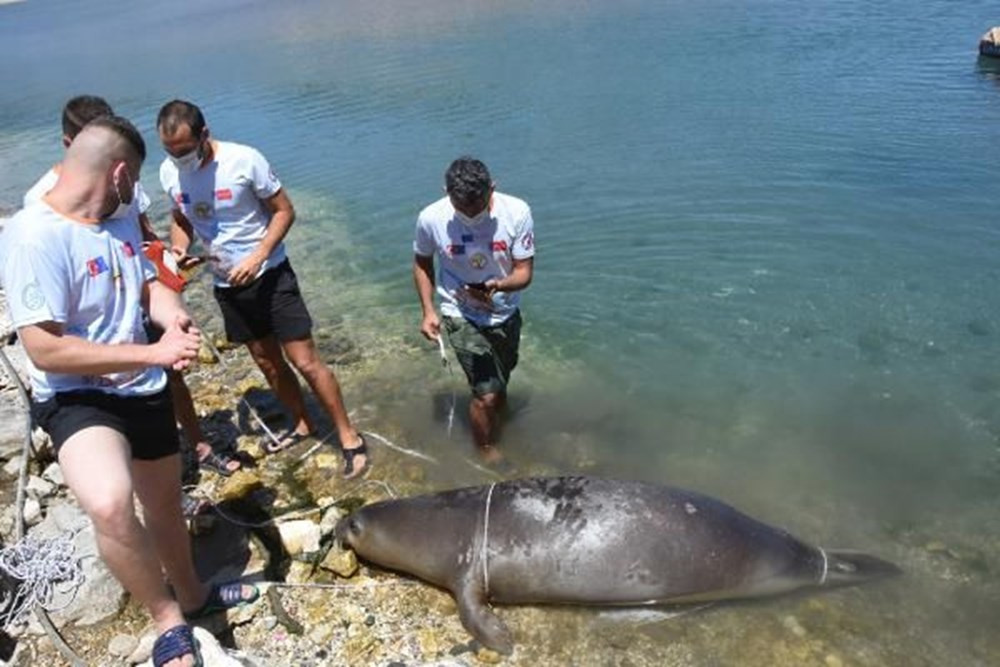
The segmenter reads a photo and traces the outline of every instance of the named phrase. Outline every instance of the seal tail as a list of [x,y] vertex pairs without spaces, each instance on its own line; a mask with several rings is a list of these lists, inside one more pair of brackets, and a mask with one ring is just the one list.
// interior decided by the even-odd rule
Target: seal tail
[[863,552],[847,550],[826,550],[819,548],[822,559],[822,569],[819,576],[818,585],[828,587],[850,586],[902,574],[902,570],[893,563]]

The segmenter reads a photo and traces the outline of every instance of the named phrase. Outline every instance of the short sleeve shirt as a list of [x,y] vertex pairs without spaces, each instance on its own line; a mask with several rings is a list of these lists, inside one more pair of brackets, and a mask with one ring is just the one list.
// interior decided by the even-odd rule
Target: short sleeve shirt
[[[134,215],[92,224],[82,223],[55,211],[43,200],[21,210],[9,221],[0,237],[0,257],[3,261],[2,279],[13,324],[18,328],[49,321],[63,324],[63,335],[76,336],[100,344],[147,343],[143,323],[142,294],[144,282],[155,278],[155,270],[142,253],[140,227]],[[160,391],[167,383],[164,369],[156,367],[98,375],[81,375],[49,372],[38,369],[29,359],[29,373],[35,399],[46,400],[59,392],[94,390],[120,395],[148,395]]]
[[[39,201],[58,181],[58,165],[52,168],[41,177],[25,194],[23,198],[23,206],[27,207],[31,204]],[[130,216],[135,212],[142,214],[146,213],[151,205],[151,200],[138,180],[135,184],[132,210],[128,211]]]
[[494,191],[488,217],[475,226],[467,225],[457,218],[449,197],[444,197],[422,210],[418,217],[414,245],[415,254],[426,257],[436,256],[438,260],[437,292],[441,299],[441,314],[453,317],[463,317],[483,326],[494,326],[503,322],[515,312],[520,303],[520,292],[496,292],[489,307],[465,296],[462,287],[467,284],[484,282],[490,279],[501,279],[512,273],[513,261],[533,257],[535,252],[532,215],[529,207],[523,200]]
[[[197,237],[213,260],[211,264],[216,286],[227,287],[228,272],[254,250],[265,236],[271,215],[265,201],[279,192],[282,186],[264,156],[254,148],[236,143],[215,141],[213,161],[192,172],[180,172],[168,158],[160,166],[160,181],[175,210],[179,210],[191,224]],[[286,260],[285,244],[279,243],[262,265],[258,275]]]

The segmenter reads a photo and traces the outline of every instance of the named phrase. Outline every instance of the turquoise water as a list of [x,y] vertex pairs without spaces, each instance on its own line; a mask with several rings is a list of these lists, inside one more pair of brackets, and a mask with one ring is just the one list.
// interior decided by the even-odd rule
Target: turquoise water
[[1000,479],[1000,307],[994,154],[1000,142],[1000,66],[976,58],[977,38],[1000,19],[991,3],[750,0],[456,3],[437,0],[279,3],[181,0],[155,8],[113,10],[117,2],[29,2],[0,7],[0,203],[12,204],[60,154],[58,115],[65,98],[84,91],[102,94],[143,129],[152,153],[143,175],[148,190],[157,192],[156,166],[163,157],[152,127],[159,105],[177,95],[201,104],[216,137],[254,144],[270,158],[300,212],[289,246],[317,321],[341,322],[368,363],[369,378],[349,387],[349,402],[365,406],[366,427],[402,433],[410,445],[440,454],[467,449],[462,421],[449,441],[444,417],[453,383],[417,335],[419,313],[410,278],[412,227],[419,208],[439,196],[443,170],[454,156],[470,152],[486,160],[502,190],[525,198],[534,208],[538,249],[535,281],[524,298],[526,347],[512,387],[513,417],[504,438],[512,459],[528,469],[573,470],[663,480],[713,493],[815,541],[863,547],[901,562],[909,576],[874,592],[855,590],[842,606],[866,613],[853,650],[832,622],[825,637],[849,664],[988,664],[1000,661],[1000,645],[989,633],[1000,614],[997,580]]

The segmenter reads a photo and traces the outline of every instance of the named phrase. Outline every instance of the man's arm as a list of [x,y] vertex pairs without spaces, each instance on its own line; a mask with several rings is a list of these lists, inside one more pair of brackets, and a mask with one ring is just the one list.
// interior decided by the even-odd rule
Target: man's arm
[[264,201],[271,214],[265,235],[251,254],[246,257],[230,271],[227,279],[230,285],[236,286],[248,283],[256,277],[262,265],[270,255],[274,249],[284,238],[295,220],[295,213],[294,208],[283,188]]
[[433,255],[428,256],[414,255],[413,273],[414,281],[422,309],[422,320],[420,330],[423,335],[430,340],[436,340],[440,335],[440,322],[435,310],[433,298],[435,286],[434,275],[434,260]]
[[62,373],[80,375],[99,375],[140,369],[151,366],[163,366],[178,369],[185,367],[198,354],[198,337],[196,333],[187,333],[173,327],[165,333],[161,341],[153,345],[131,344],[104,344],[92,342],[76,336],[64,335],[62,324],[51,321],[20,327],[17,332],[28,355],[36,367],[45,372]]
[[513,292],[525,289],[529,286],[532,280],[533,272],[533,256],[525,259],[513,260],[511,273],[506,277],[499,279],[490,279],[485,282],[486,291],[490,294],[497,291],[504,292]]

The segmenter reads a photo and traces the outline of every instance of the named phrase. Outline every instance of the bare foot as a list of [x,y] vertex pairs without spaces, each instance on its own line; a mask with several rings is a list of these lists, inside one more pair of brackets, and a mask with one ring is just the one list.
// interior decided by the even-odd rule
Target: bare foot
[[491,465],[499,464],[504,461],[504,457],[498,448],[493,445],[486,445],[478,447],[479,455],[484,463]]

